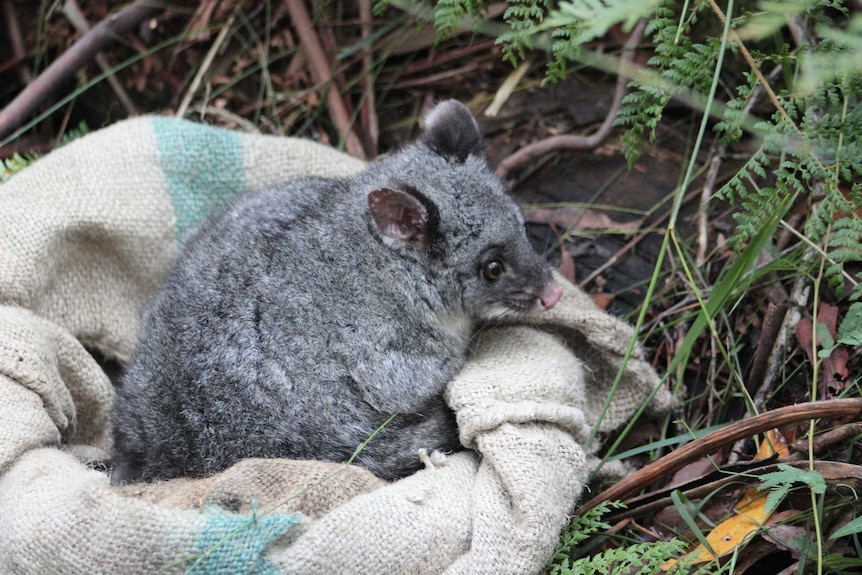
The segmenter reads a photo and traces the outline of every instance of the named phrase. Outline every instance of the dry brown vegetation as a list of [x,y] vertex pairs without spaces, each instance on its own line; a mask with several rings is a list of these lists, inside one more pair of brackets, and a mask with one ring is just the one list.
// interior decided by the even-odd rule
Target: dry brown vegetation
[[[634,426],[613,446],[616,453],[646,445],[625,459],[641,470],[586,502],[581,511],[604,499],[621,499],[630,507],[612,513],[613,531],[650,541],[704,530],[730,516],[746,486],[758,484],[765,473],[787,471],[781,463],[819,473],[826,490],[816,496],[799,482],[751,543],[733,551],[734,573],[806,572],[811,567],[815,515],[831,552],[848,557],[862,555],[859,533],[831,540],[825,538],[855,517],[862,480],[862,435],[858,345],[826,343],[826,331],[835,339],[850,304],[803,270],[806,245],[801,230],[812,199],[800,198],[780,223],[768,250],[750,256],[764,264],[721,285],[739,250],[726,241],[733,231],[735,205],[701,202],[738,170],[750,139],[723,150],[716,139],[696,156],[700,165],[674,231],[698,269],[691,271],[671,256],[657,271],[656,291],[644,301],[671,212],[670,197],[687,162],[699,112],[679,102],[668,111],[655,141],[629,170],[620,151],[620,130],[610,126],[624,82],[594,69],[574,67],[565,83],[543,86],[545,54],[534,54],[517,70],[504,61],[495,39],[502,29],[501,6],[493,4],[483,18],[437,42],[435,29],[412,3],[393,2],[382,14],[372,15],[371,2],[256,2],[236,0],[175,1],[158,7],[107,0],[62,3],[3,0],[3,40],[0,47],[0,157],[49,151],[82,122],[90,131],[136,114],[168,114],[236,129],[309,138],[339,146],[358,157],[372,158],[414,137],[424,110],[443,97],[458,97],[473,109],[491,142],[490,159],[511,181],[513,192],[525,202],[535,245],[612,312],[632,315],[646,303],[641,332],[658,368],[685,402],[667,421]],[[590,47],[644,64],[653,48],[638,35],[615,29]],[[694,341],[685,341],[700,309],[700,301],[723,287],[726,304]],[[758,438],[777,427],[788,450],[757,459]],[[763,100],[753,113],[772,113]],[[105,33],[99,22],[123,26]],[[673,363],[683,347],[687,362]],[[600,545],[620,544],[607,535]],[[555,136],[565,149],[547,144]],[[518,151],[541,141],[529,154]]]

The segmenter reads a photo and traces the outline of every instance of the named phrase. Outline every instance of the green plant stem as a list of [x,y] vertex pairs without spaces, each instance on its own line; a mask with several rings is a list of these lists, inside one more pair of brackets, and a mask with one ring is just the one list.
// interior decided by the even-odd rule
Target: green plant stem
[[[812,319],[812,344],[811,355],[813,364],[811,390],[811,400],[816,402],[819,383],[818,376],[822,361],[817,352],[816,324],[819,313],[820,291],[820,284],[823,280],[825,258],[821,257],[817,276],[814,280],[813,290]],[[823,540],[817,501],[817,495],[813,487],[809,485],[817,550],[817,575],[823,575]],[[815,471],[814,453],[815,420],[811,419],[809,423],[808,440],[808,457],[809,471]],[[828,244],[829,231],[824,237],[824,246]]]
[[674,39],[674,44],[678,44],[684,26],[683,25],[685,21],[685,17],[688,12],[689,6],[689,0],[685,0],[682,8],[680,12],[679,25],[678,23],[677,32]]
[[[620,367],[597,420],[585,445],[585,449],[588,453],[598,431],[599,427],[609,407],[630,358],[633,353],[637,340],[637,335],[643,326],[648,306],[642,304],[635,325],[634,334],[630,341]],[[606,454],[592,472],[589,479],[594,477],[635,425],[646,408],[653,399],[658,391],[666,382],[669,374],[665,374],[660,383],[644,401],[614,442],[608,449]],[[647,287],[647,291],[644,298],[644,302],[649,302],[658,286],[658,281],[669,242],[669,234],[665,232],[651,279]]]
[[[826,253],[825,249],[816,244],[809,238],[797,230],[791,225],[783,219],[779,223],[783,229],[797,238],[811,250],[832,265],[837,263],[835,259],[831,257]],[[843,269],[841,273],[844,278],[844,280],[848,282],[855,288],[859,282],[857,278],[853,277],[849,272]]]
[[[612,401],[626,366],[634,350],[637,336],[644,323],[647,307],[646,302],[649,302],[656,289],[664,259],[669,247],[669,242],[674,232],[681,208],[697,162],[697,156],[702,143],[710,115],[709,111],[714,101],[722,67],[724,54],[727,45],[728,31],[730,27],[730,20],[726,19],[721,47],[719,51],[712,82],[701,124],[683,181],[676,194],[667,227],[648,288],[635,325],[634,333],[612,386],[597,420],[585,445],[585,450],[589,452],[600,426]],[[657,388],[640,408],[593,472],[593,476],[598,472],[603,464],[637,420],[657,391]],[[732,14],[733,0],[729,0],[727,13]]]
[[726,362],[734,380],[744,396],[750,408],[755,415],[758,413],[755,403],[741,377],[739,370],[730,368],[733,364],[729,353],[725,345],[723,345],[719,339],[719,335],[712,317],[710,317],[709,311],[700,291],[697,286],[691,270],[687,263],[685,255],[679,243],[675,230],[671,229],[669,231],[676,250],[686,278],[691,286],[692,291],[701,309],[707,317],[707,322],[711,335],[716,343],[722,357]]
[[[671,219],[669,223],[669,228],[675,228],[678,217],[681,207],[681,198],[683,198],[687,189],[691,182],[697,159],[698,152],[701,148],[702,142],[708,123],[709,117],[709,113],[704,113],[702,117],[701,125],[697,135],[695,144],[690,157],[684,180],[681,187],[681,192],[678,197],[676,206],[671,215]],[[706,111],[711,109],[719,82],[730,29],[730,17],[724,20],[724,27],[721,46],[718,52],[713,79],[707,99]],[[727,12],[728,16],[732,14],[734,0],[728,0]]]
[[783,119],[798,129],[796,125],[790,118],[777,96],[772,89],[770,84],[763,75],[750,53],[735,30],[731,29],[728,25],[730,21],[732,2],[729,1],[727,15],[724,14],[714,0],[708,0],[711,7],[714,12],[725,25],[725,39],[729,36],[739,49],[758,81],[766,92],[770,100],[779,112]]

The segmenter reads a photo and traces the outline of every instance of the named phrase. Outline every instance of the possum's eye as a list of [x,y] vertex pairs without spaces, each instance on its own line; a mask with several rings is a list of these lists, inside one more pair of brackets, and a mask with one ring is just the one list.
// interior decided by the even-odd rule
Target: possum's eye
[[482,277],[489,282],[495,282],[505,271],[504,264],[499,260],[493,260],[484,264],[482,268]]

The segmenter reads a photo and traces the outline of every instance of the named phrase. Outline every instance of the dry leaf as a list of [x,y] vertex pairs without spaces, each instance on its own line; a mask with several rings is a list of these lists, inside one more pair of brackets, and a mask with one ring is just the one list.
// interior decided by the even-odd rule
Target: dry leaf
[[591,295],[590,297],[597,307],[605,311],[614,298],[613,294],[603,292]]
[[573,206],[562,206],[554,208],[527,208],[523,210],[525,219],[528,223],[555,225],[568,229],[616,230],[631,231],[639,229],[641,225],[641,221],[619,222],[613,220],[605,213]]
[[575,264],[573,256],[566,247],[565,242],[560,242],[560,263],[558,267],[558,272],[569,281],[573,283],[575,282]]
[[[846,388],[849,377],[849,372],[847,365],[849,354],[846,347],[839,344],[832,348],[831,353],[822,359],[818,382],[818,390],[821,398],[826,399],[840,396],[841,392]],[[820,336],[816,335],[811,319],[803,318],[796,325],[795,334],[800,346],[806,354],[810,363],[814,364],[814,337],[818,347],[823,347]],[[837,336],[837,320],[838,308],[829,304],[821,303],[818,307],[817,323],[825,326],[834,341]]]
[[[755,487],[746,489],[734,508],[734,514],[714,527],[706,537],[713,553],[701,543],[680,560],[671,559],[661,566],[662,571],[669,571],[681,560],[686,564],[695,564],[707,562],[728,554],[751,539],[769,519],[770,515],[766,507],[768,492],[759,490]],[[781,434],[771,429],[760,444],[756,459],[764,459],[777,454],[780,458],[789,455],[789,450]]]

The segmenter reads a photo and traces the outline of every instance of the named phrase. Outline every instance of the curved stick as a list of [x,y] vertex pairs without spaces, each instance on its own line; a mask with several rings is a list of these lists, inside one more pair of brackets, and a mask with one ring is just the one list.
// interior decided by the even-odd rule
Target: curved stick
[[580,515],[603,501],[622,500],[661,478],[667,477],[693,461],[713,453],[722,446],[733,443],[741,439],[776,428],[803,421],[828,417],[855,416],[862,413],[862,399],[855,398],[818,401],[788,406],[754,416],[731,424],[724,428],[699,438],[629,475],[613,486],[603,491],[574,511],[573,515]]
[[611,106],[602,124],[594,134],[587,136],[569,134],[550,137],[528,145],[503,159],[496,169],[498,175],[505,178],[512,172],[537,157],[557,149],[590,149],[599,145],[610,133],[626,92],[627,85],[629,80],[622,72],[633,59],[634,50],[642,38],[645,25],[645,20],[640,20],[624,45],[620,60],[620,71],[618,75],[614,96]]
[[[0,113],[0,139],[3,139],[24,123],[33,111],[59,86],[74,75],[78,69],[114,40],[146,19],[155,16],[167,8],[166,4],[152,0],[137,0],[117,13],[109,15],[86,33],[52,63],[4,108]],[[189,0],[178,0],[178,4],[189,3]]]
[[352,119],[335,83],[329,62],[315,33],[312,21],[303,0],[287,0],[286,4],[293,26],[308,59],[310,69],[317,83],[330,84],[326,88],[326,100],[331,119],[337,130],[340,138],[344,139],[345,147],[350,155],[363,160],[367,160],[367,155],[356,133],[352,131]]

